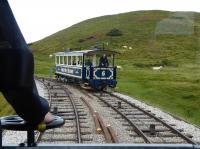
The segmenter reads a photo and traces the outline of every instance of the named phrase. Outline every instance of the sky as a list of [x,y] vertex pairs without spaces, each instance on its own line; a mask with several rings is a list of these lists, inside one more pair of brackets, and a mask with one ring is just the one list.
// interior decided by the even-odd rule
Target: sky
[[12,10],[23,34],[27,43],[33,42],[39,40],[79,22],[88,19],[99,16],[115,14],[133,11],[144,10],[158,10],[181,11],[193,11],[200,12],[200,0],[8,0]]

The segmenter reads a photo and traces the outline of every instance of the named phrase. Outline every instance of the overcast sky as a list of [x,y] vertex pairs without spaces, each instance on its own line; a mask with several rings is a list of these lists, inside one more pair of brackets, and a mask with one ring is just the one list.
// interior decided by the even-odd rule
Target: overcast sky
[[115,14],[132,11],[141,10],[160,10],[183,11],[195,11],[200,12],[200,0],[8,0],[10,4],[18,23],[25,38],[28,43],[39,40],[58,31],[66,28],[74,24],[87,19],[99,16],[106,15]]

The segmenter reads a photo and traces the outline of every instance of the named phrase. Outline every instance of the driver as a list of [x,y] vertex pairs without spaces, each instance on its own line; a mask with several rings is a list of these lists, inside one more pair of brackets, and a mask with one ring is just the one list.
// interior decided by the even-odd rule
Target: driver
[[104,55],[100,57],[99,64],[100,67],[108,67],[109,65],[108,60],[106,54],[102,54]]

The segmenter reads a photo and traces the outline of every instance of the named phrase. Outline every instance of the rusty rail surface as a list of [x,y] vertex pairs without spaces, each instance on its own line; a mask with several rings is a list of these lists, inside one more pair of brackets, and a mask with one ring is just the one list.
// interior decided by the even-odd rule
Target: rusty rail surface
[[99,115],[99,113],[95,111],[86,99],[82,97],[80,97],[88,107],[91,113],[92,113],[96,128],[96,132],[99,133],[103,131],[104,136],[107,143],[117,143],[119,142],[115,133],[111,126],[107,127],[109,126],[106,127],[102,119]]

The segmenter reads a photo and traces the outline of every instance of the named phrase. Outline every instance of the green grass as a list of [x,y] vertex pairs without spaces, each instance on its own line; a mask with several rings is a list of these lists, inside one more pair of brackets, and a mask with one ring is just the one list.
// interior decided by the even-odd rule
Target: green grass
[[129,68],[129,71],[123,72],[119,72],[118,83],[119,81],[118,87],[115,89],[120,92],[125,93],[129,95],[137,98],[144,101],[149,104],[154,105],[158,107],[185,119],[186,120],[198,125],[200,124],[200,120],[199,117],[200,111],[199,107],[200,103],[199,96],[200,98],[200,83],[199,85],[200,78],[198,75],[200,72],[199,66],[193,71],[192,75],[189,69],[187,71],[185,67],[181,68],[165,68],[159,71],[154,71],[149,68]]
[[10,115],[15,113],[15,111],[13,109],[7,102],[4,98],[2,94],[1,93],[0,91],[0,116]]
[[[35,57],[36,66],[35,71],[36,75],[49,76],[49,67],[54,64],[54,59],[49,59],[49,54],[51,54],[69,48],[78,48],[85,49],[100,43],[107,43],[106,48],[115,50],[121,53],[117,58],[117,65],[121,65],[124,69],[118,71],[118,85],[116,88],[117,91],[130,95],[144,101],[149,104],[162,108],[164,110],[179,116],[190,122],[200,126],[200,70],[200,13],[184,12],[152,11],[139,11],[137,12],[133,12],[114,15],[104,16],[87,20],[74,25],[39,41],[31,44]],[[105,34],[114,28],[119,29],[124,35],[116,37],[110,37]],[[153,71],[150,67],[164,65],[163,69],[159,71]],[[96,39],[87,40],[81,43],[77,41],[81,39],[85,39],[93,35]],[[131,46],[133,49],[126,49],[122,47],[124,45]]]

